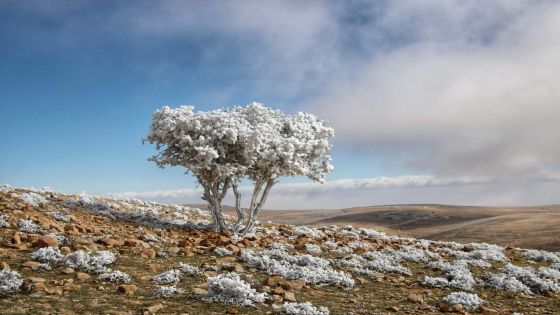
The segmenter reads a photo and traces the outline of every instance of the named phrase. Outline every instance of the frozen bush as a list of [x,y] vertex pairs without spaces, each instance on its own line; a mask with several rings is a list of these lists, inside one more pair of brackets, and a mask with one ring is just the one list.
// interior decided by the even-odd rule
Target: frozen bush
[[163,286],[159,288],[158,288],[155,293],[154,296],[157,298],[168,298],[181,292],[181,290],[180,290],[174,286]]
[[0,214],[0,227],[5,228],[10,228],[10,225],[5,214],[1,213]]
[[39,207],[39,206],[48,202],[46,198],[45,198],[41,195],[34,192],[29,192],[27,193],[23,193],[19,195],[18,194],[18,198],[29,205],[30,205],[34,207]]
[[551,279],[547,277],[549,275],[543,275],[543,273],[537,273],[533,268],[529,267],[521,267],[513,265],[508,263],[500,270],[502,274],[509,278],[515,278],[526,286],[530,288],[533,293],[552,292],[560,292],[560,281],[557,279]]
[[311,244],[306,244],[305,247],[306,247],[306,251],[311,254],[321,254],[322,252],[322,251],[319,245]]
[[420,282],[421,284],[425,286],[442,288],[450,286],[449,282],[446,278],[438,277],[424,276],[424,277]]
[[228,256],[233,255],[233,253],[224,247],[216,247],[213,251],[212,253],[215,255],[220,256]]
[[466,310],[471,311],[477,311],[484,302],[478,295],[464,292],[453,292],[443,298],[443,301],[448,304],[451,305],[459,304],[463,306]]
[[239,278],[241,277],[236,273],[229,273],[227,274],[222,274],[208,278],[208,294],[202,298],[204,301],[211,302],[229,303],[238,304],[244,306],[252,306],[256,303],[264,303],[266,296],[264,293],[259,293],[254,289],[251,288],[249,284]]
[[380,272],[385,273],[394,273],[398,274],[411,275],[411,271],[407,268],[399,264],[400,257],[396,255],[391,255],[386,253],[378,252],[370,252],[363,253],[363,255],[361,256],[371,261],[363,265],[363,268]]
[[23,279],[19,273],[15,271],[0,270],[0,297],[9,295],[19,290],[19,289],[23,283]]
[[105,266],[111,264],[117,259],[113,253],[106,251],[100,251],[94,254],[80,250],[66,255],[63,259],[64,264],[68,267],[81,270],[88,272],[95,273],[103,273],[110,272],[110,269]]
[[202,271],[197,267],[181,262],[180,261],[177,268],[182,272],[187,275],[192,276],[201,275],[202,273]]
[[176,269],[172,269],[172,270],[167,271],[160,274],[154,277],[153,280],[156,283],[162,285],[167,284],[171,284],[175,285],[179,283],[180,281],[180,271]]
[[294,246],[290,244],[286,243],[280,243],[277,242],[270,244],[267,248],[271,250],[289,251],[294,249]]
[[557,268],[545,267],[541,267],[537,270],[537,274],[542,278],[547,278],[555,280],[560,280],[560,270],[556,269]]
[[31,257],[33,260],[38,261],[44,263],[52,263],[54,264],[59,262],[62,260],[63,256],[58,248],[48,247],[43,247],[45,248],[40,248],[34,252],[32,253]]
[[293,229],[294,233],[299,236],[300,235],[306,235],[311,238],[315,239],[316,238],[321,238],[325,237],[325,234],[321,231],[315,228],[307,226],[294,226]]
[[390,253],[398,257],[398,260],[402,260],[414,262],[426,262],[432,259],[440,259],[441,257],[436,253],[431,252],[431,251],[415,247],[415,246],[410,245],[408,246],[404,246],[399,249],[395,251],[393,250],[389,250],[389,254]]
[[71,217],[68,215],[58,212],[55,212],[51,213],[51,215],[55,220],[68,223],[69,222],[71,222]]
[[36,224],[31,220],[24,219],[20,219],[18,226],[19,226],[19,231],[25,232],[28,233],[38,233],[40,230],[39,226]]
[[[461,260],[457,260],[451,263],[439,261],[427,264],[427,268],[434,269],[438,269],[443,271],[444,277],[448,282],[447,286],[459,289],[468,291],[472,291],[476,281],[469,269],[467,263]],[[429,278],[421,283],[428,285],[435,284],[442,285],[445,283],[437,278],[434,278],[439,280],[430,280],[431,277],[426,277]]]
[[541,262],[548,262],[559,263],[560,261],[560,256],[557,254],[552,252],[548,252],[543,250],[524,250],[523,255],[526,259]]
[[329,310],[325,307],[317,307],[313,306],[310,302],[300,303],[295,303],[286,302],[283,306],[284,312],[289,315],[328,315],[330,314]]
[[0,193],[9,193],[14,191],[15,189],[11,185],[7,184],[0,184]]
[[104,273],[98,276],[97,279],[99,280],[111,282],[116,283],[128,283],[132,281],[131,277],[127,274],[121,271],[116,270],[118,271],[113,271],[108,273]]
[[62,234],[61,233],[57,233],[53,232],[54,233],[49,233],[45,235],[56,239],[57,241],[57,245],[59,246],[63,245],[66,241],[66,237]]
[[502,273],[503,274],[495,274],[486,280],[485,286],[496,289],[501,290],[505,290],[518,293],[532,294],[531,289],[516,278]]

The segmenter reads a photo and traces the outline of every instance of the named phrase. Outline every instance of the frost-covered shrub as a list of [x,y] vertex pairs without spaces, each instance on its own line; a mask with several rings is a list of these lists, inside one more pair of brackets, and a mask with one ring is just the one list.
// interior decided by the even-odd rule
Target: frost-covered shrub
[[201,298],[205,301],[210,302],[231,303],[246,306],[252,306],[256,303],[264,303],[266,296],[264,293],[258,293],[255,289],[251,288],[249,284],[239,278],[241,277],[236,273],[229,273],[227,274],[222,274],[208,278],[208,294]]
[[14,187],[8,184],[0,184],[0,193],[9,193],[14,191],[15,190]]
[[37,207],[43,204],[48,203],[48,200],[41,195],[34,192],[30,192],[26,193],[18,194],[18,198],[24,202],[34,207]]
[[233,255],[233,253],[224,247],[216,247],[213,251],[212,253],[215,255],[220,256],[228,256]]
[[62,260],[63,256],[59,249],[58,248],[48,247],[43,247],[45,248],[40,248],[34,252],[32,253],[31,258],[36,261],[38,261],[44,263],[50,263],[54,264],[59,262]]
[[53,232],[54,233],[49,233],[45,235],[53,238],[57,240],[57,245],[59,246],[63,245],[66,241],[66,237],[62,234],[61,233],[57,233]]
[[523,255],[526,259],[541,262],[548,262],[559,263],[560,261],[560,256],[556,253],[546,251],[542,250],[524,250]]
[[97,278],[99,280],[111,282],[116,283],[128,283],[132,281],[131,277],[127,274],[121,271],[116,270],[118,271],[114,271],[107,273],[100,274]]
[[86,252],[80,250],[66,255],[63,259],[64,264],[68,267],[76,269],[83,270],[87,272],[96,273],[103,273],[110,272],[110,269],[105,266],[111,264],[116,260],[115,256],[112,252],[106,251],[100,251],[94,254]]
[[319,245],[311,244],[306,244],[305,247],[306,247],[306,251],[311,254],[321,254],[322,252],[322,251]]
[[185,274],[191,276],[201,275],[202,274],[202,270],[200,268],[181,262],[180,261],[177,268],[179,270]]
[[467,311],[477,311],[484,302],[477,294],[473,294],[464,292],[453,292],[444,297],[443,300],[446,303],[450,305],[461,304]]
[[436,286],[441,287],[445,286],[468,291],[472,291],[474,286],[476,285],[476,280],[468,268],[468,264],[461,260],[456,260],[451,263],[439,261],[427,264],[427,268],[439,270],[443,270],[443,275],[447,283],[439,278],[426,277],[420,282],[423,284],[429,286]]
[[1,213],[0,214],[0,227],[3,228],[9,228],[10,226],[9,221],[8,223],[7,218],[5,214]]
[[[531,267],[521,267],[508,263],[500,270],[502,275],[495,276],[498,280],[502,278],[512,282],[511,278],[516,279],[529,288],[530,288],[533,293],[540,293],[549,291],[554,292],[560,292],[560,279],[549,278],[550,274],[545,271],[537,272]],[[500,282],[497,282],[496,287],[509,288],[504,285],[500,286]],[[495,281],[492,283],[496,283],[496,279]]]
[[388,250],[390,254],[395,255],[400,260],[415,262],[426,262],[432,259],[440,259],[441,257],[436,253],[410,245],[411,246],[404,246],[399,249],[395,251],[393,250]]
[[286,302],[283,306],[284,312],[289,315],[328,315],[330,314],[329,310],[325,307],[317,307],[313,306],[310,302],[300,303],[295,303]]
[[308,226],[294,226],[293,228],[293,232],[297,235],[306,235],[311,238],[315,239],[316,238],[321,238],[325,237],[325,235],[322,231],[312,227]]
[[181,290],[180,290],[174,286],[163,286],[159,288],[158,288],[154,294],[155,297],[158,298],[168,298],[181,292]]
[[332,285],[344,287],[354,287],[354,281],[349,275],[341,271],[334,270],[330,265],[330,262],[319,257],[315,257],[308,255],[292,256],[284,252],[276,250],[267,250],[256,253],[251,250],[244,250],[240,257],[249,267],[260,269],[269,274],[280,274],[284,279],[291,280],[300,279],[309,284],[319,284]]
[[371,251],[363,254],[362,256],[370,261],[363,265],[363,268],[380,272],[385,273],[394,273],[398,274],[411,275],[411,271],[407,268],[399,264],[400,258],[398,255],[391,255],[386,253],[378,252],[371,252]]
[[542,278],[547,278],[555,280],[560,280],[560,270],[550,267],[541,267],[537,270],[537,274]]
[[357,232],[360,234],[370,238],[375,238],[384,239],[388,238],[386,234],[383,232],[376,231],[371,229],[363,228],[356,228]]
[[50,214],[55,220],[68,223],[69,221],[70,223],[72,219],[71,218],[69,215],[58,212],[54,212]]
[[177,285],[180,281],[180,277],[181,273],[180,271],[176,269],[172,269],[172,270],[167,271],[160,274],[154,277],[153,280],[156,283],[161,285],[170,284]]
[[19,289],[23,283],[23,279],[19,273],[15,271],[0,270],[0,297],[6,296],[19,290]]
[[28,233],[38,233],[40,230],[39,226],[31,220],[25,219],[20,219],[18,226],[20,231]]
[[513,292],[528,294],[532,294],[531,289],[516,278],[502,273],[503,274],[495,274],[486,280],[485,286],[496,289],[501,290],[505,290]]
[[282,243],[274,242],[276,243],[271,243],[267,248],[271,250],[289,251],[294,249],[294,246],[291,244],[286,243]]

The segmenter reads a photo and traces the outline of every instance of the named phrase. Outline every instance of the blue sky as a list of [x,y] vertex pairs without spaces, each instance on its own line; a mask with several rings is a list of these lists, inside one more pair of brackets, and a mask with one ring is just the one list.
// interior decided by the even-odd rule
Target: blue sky
[[[196,187],[193,179],[178,169],[161,170],[147,160],[155,148],[140,142],[148,129],[152,112],[161,106],[191,104],[200,111],[258,101],[288,112],[309,111],[330,120],[337,131],[334,152],[335,171],[327,178],[331,181],[394,178],[405,175],[433,177],[438,184],[416,181],[392,182],[390,194],[373,187],[356,189],[351,198],[321,206],[348,206],[381,202],[437,202],[483,204],[527,204],[560,202],[551,192],[557,190],[560,150],[553,148],[558,141],[558,75],[550,70],[559,65],[558,20],[560,9],[555,2],[491,1],[482,9],[475,1],[433,1],[266,2],[250,1],[225,2],[141,1],[36,1],[0,2],[0,130],[2,137],[0,160],[0,182],[21,186],[50,186],[65,192],[85,191],[96,194],[131,192],[177,191]],[[312,207],[308,203],[320,204],[317,191],[289,207]],[[443,197],[438,187],[452,184]],[[283,180],[287,184],[306,181],[300,178]],[[476,187],[490,181],[494,189]],[[417,191],[418,185],[427,185],[426,191]],[[278,196],[277,207],[287,204]]]

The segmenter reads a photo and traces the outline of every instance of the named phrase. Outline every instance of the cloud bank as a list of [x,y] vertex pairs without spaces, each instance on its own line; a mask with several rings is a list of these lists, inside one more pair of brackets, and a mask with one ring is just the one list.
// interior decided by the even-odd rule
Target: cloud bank
[[[383,204],[439,203],[469,205],[514,206],[536,204],[548,204],[556,202],[552,193],[560,188],[560,177],[539,177],[532,180],[532,189],[527,189],[494,179],[481,177],[477,178],[441,178],[425,175],[415,176],[382,177],[358,179],[346,179],[330,181],[324,184],[304,183],[294,183],[278,184],[272,189],[266,205],[267,209],[332,209]],[[202,191],[197,189],[180,189],[172,190],[145,192],[125,192],[108,194],[108,196],[120,198],[137,198],[149,201],[180,204],[200,204],[204,202],[200,199]],[[244,207],[252,191],[250,187],[242,187],[240,191],[244,197]],[[230,194],[225,200],[225,204],[234,204]]]

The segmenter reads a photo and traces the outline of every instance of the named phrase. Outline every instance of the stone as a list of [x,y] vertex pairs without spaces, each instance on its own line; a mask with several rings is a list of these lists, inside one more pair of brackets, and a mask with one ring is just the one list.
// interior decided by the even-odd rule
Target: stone
[[104,245],[108,247],[111,247],[120,245],[120,242],[117,240],[109,238],[105,237],[107,238],[101,238],[99,242]]
[[147,308],[147,311],[151,313],[155,313],[164,308],[164,306],[160,303],[152,305]]
[[299,290],[303,289],[304,285],[305,287],[305,282],[303,280],[299,279],[297,280],[295,280],[289,281],[290,286],[292,289]]
[[155,250],[150,248],[151,249],[147,249],[142,252],[141,257],[145,258],[154,259],[156,256],[156,252]]
[[136,292],[138,288],[136,285],[132,284],[122,284],[117,288],[117,292],[124,295],[132,295]]
[[193,294],[196,295],[205,295],[209,292],[201,288],[195,287],[193,290]]
[[418,304],[422,304],[423,302],[423,297],[417,294],[412,293],[410,294],[409,294],[407,298],[410,302]]
[[495,309],[488,307],[484,307],[484,305],[481,309],[481,313],[485,315],[496,314],[500,313]]
[[147,270],[154,272],[161,270],[162,267],[161,264],[153,263],[147,265]]
[[8,263],[2,261],[1,263],[0,261],[0,270],[10,271],[10,267]]
[[79,273],[76,273],[76,278],[80,281],[86,281],[90,279],[92,277],[89,274],[81,272],[77,272]]
[[71,274],[75,272],[75,270],[69,267],[64,267],[66,268],[63,268],[61,272],[65,274]]
[[226,311],[227,314],[237,314],[239,312],[238,309],[234,308],[228,308]]
[[452,311],[455,312],[459,313],[463,312],[464,309],[463,305],[459,304],[454,304],[451,308]]
[[284,294],[284,298],[286,301],[295,302],[297,301],[293,292],[289,291],[286,291]]
[[22,266],[25,267],[29,268],[33,270],[36,270],[39,264],[38,262],[32,261],[27,261],[23,263]]

